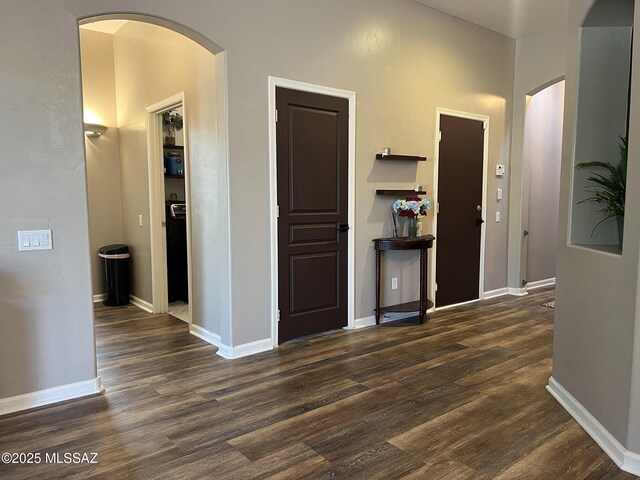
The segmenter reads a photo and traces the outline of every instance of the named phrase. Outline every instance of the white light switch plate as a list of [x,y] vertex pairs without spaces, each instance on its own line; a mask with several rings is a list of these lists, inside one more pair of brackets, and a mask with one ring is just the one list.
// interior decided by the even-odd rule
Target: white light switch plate
[[33,230],[31,231],[18,231],[18,243],[19,251],[48,250],[53,250],[52,241],[52,230]]

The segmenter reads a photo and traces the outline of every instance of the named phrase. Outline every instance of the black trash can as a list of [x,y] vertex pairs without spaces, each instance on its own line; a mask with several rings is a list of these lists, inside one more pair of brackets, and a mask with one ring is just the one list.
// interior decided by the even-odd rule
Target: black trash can
[[106,306],[119,306],[129,304],[129,267],[130,257],[128,245],[116,244],[102,247],[99,250],[99,256],[104,259],[105,277],[107,292],[107,296],[103,303]]

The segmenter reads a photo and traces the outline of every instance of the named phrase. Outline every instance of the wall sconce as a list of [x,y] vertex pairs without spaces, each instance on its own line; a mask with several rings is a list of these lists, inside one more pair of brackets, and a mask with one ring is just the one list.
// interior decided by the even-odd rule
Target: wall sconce
[[84,123],[84,128],[86,137],[95,138],[99,137],[106,131],[107,127],[102,125],[89,123]]

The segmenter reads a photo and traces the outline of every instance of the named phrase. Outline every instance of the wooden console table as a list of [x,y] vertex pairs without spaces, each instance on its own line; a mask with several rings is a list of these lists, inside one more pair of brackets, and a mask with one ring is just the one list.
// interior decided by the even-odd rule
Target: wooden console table
[[[433,302],[429,301],[427,297],[427,250],[431,248],[435,238],[432,234],[415,238],[382,238],[373,240],[375,246],[376,256],[376,301],[375,316],[377,326],[380,322],[380,318],[381,314],[393,312],[397,313],[418,311],[420,324],[422,324],[426,315],[426,311],[433,306]],[[417,301],[383,307],[380,306],[380,298],[381,276],[380,272],[381,264],[381,252],[390,250],[420,250],[420,287],[419,285],[420,299]]]

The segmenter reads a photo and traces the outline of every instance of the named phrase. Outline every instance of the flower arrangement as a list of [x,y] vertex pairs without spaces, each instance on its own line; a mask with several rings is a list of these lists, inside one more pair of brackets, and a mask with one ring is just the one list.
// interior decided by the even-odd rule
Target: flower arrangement
[[422,215],[426,215],[428,209],[432,209],[432,204],[428,200],[417,197],[406,197],[406,199],[399,199],[394,202],[392,206],[392,209],[394,213],[401,217],[416,218]]
[[397,199],[392,205],[392,217],[394,225],[394,237],[397,237],[398,231],[396,221],[396,215],[405,218],[407,223],[407,230],[409,238],[415,238],[417,235],[417,220],[422,215],[426,215],[428,209],[432,208],[432,204],[428,200],[417,197],[413,197],[409,196],[404,199]]

